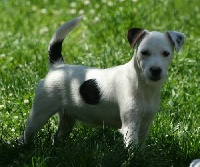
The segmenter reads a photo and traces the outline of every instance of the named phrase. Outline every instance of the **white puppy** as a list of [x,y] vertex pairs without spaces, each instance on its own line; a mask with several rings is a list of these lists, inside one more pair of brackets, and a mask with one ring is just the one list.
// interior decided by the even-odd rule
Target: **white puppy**
[[126,64],[106,69],[99,69],[76,65],[65,65],[61,53],[63,40],[69,32],[77,26],[81,18],[79,17],[62,25],[52,37],[49,47],[49,56],[50,68],[46,77],[40,81],[37,88],[34,102],[28,119],[26,124],[26,128],[23,137],[25,144],[29,143],[33,137],[54,114],[58,113],[59,121],[59,129],[57,135],[58,140],[63,139],[70,134],[77,119],[89,123],[99,125],[105,124],[113,127],[120,128],[120,131],[123,135],[126,146],[131,143],[138,144],[138,142],[146,139],[150,126],[155,115],[159,108],[160,102],[161,86],[167,76],[167,69],[173,57],[173,50],[179,51],[184,42],[185,36],[182,32],[168,31],[164,33],[154,31],[152,32],[138,28],[130,29],[127,34],[128,40],[132,48],[136,45],[135,56]]

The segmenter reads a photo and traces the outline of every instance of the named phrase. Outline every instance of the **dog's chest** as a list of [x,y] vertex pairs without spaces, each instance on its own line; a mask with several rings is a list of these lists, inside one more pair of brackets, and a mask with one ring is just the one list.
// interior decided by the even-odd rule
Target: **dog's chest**
[[160,104],[160,95],[158,94],[159,95],[149,96],[145,94],[145,95],[141,97],[141,96],[136,99],[136,101],[137,107],[140,112],[149,113],[154,113],[158,111]]
[[159,103],[157,101],[155,102],[151,101],[145,102],[147,101],[143,101],[142,103],[138,105],[138,108],[140,112],[147,113],[154,113],[158,111],[159,107]]

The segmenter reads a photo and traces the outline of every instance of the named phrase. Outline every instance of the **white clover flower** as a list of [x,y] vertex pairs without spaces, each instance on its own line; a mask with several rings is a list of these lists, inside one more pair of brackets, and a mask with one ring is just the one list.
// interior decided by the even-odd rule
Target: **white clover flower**
[[0,55],[1,58],[5,58],[6,56],[4,53]]
[[47,31],[48,33],[48,27],[45,27],[41,28],[39,33],[42,34],[46,33]]
[[95,8],[99,8],[101,6],[99,4],[95,4]]
[[5,105],[0,105],[0,109],[4,109],[5,107]]
[[85,50],[88,50],[89,48],[86,42],[85,46]]
[[41,9],[40,13],[44,14],[47,13],[47,9],[43,8],[44,9]]
[[20,118],[17,116],[12,117],[15,119],[16,119]]
[[37,7],[36,6],[32,6],[31,10],[32,8],[32,11],[36,11],[37,9]]
[[122,5],[120,8],[119,6],[119,10],[122,11],[123,9]]
[[97,22],[101,19],[99,17],[95,17],[94,20],[96,22]]
[[93,10],[92,8],[90,11],[90,14],[94,14],[95,12],[94,8]]
[[24,104],[28,104],[29,102],[28,98],[27,100],[26,98],[24,101]]
[[72,14],[76,14],[76,9],[71,9],[70,12]]
[[113,6],[113,2],[109,1],[108,4],[108,6]]
[[85,0],[84,3],[84,5],[89,5],[90,3],[90,1],[89,0]]
[[70,5],[70,7],[75,8],[77,6],[76,2],[72,2]]
[[86,18],[88,17],[84,16],[81,18],[85,21],[88,19]]
[[84,14],[84,10],[80,10],[79,13],[79,15],[83,15]]
[[31,4],[30,1],[26,1],[26,5],[30,5]]

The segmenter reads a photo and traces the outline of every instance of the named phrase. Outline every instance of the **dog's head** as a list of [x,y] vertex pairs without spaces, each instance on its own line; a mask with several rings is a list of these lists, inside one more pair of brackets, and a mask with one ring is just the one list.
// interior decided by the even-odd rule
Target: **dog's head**
[[164,82],[167,76],[167,70],[170,63],[173,57],[173,53],[175,49],[178,53],[184,42],[185,37],[186,36],[182,33],[174,31],[167,31],[164,33],[159,32],[155,31],[149,32],[149,31],[138,28],[133,28],[128,30],[127,37],[131,47],[133,47],[137,45],[135,54],[134,58],[136,62],[137,67],[140,77],[146,81],[146,83],[155,85],[160,84]]

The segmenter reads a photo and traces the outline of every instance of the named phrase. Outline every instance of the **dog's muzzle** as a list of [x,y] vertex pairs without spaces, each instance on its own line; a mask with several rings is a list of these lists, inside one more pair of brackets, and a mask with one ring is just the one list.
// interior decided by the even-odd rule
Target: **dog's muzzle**
[[156,66],[153,66],[149,69],[151,73],[150,80],[155,81],[157,81],[161,79],[162,68],[161,70],[161,68]]

